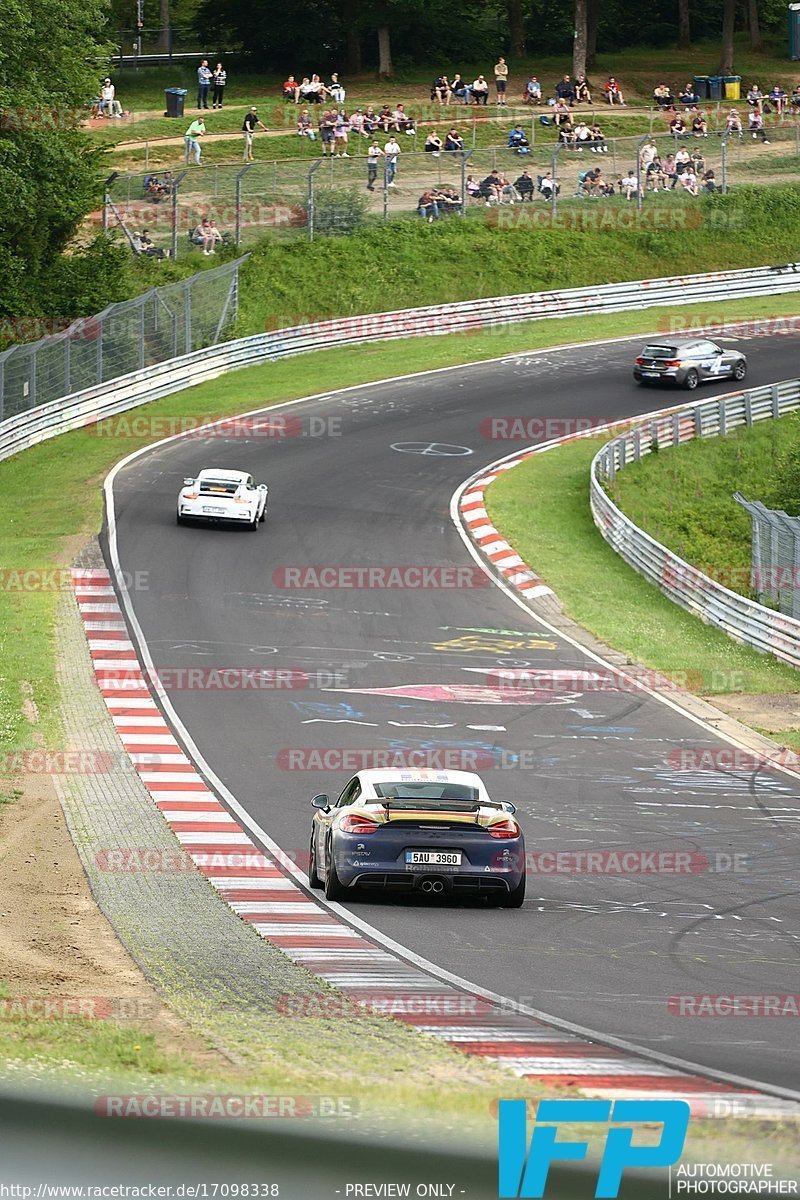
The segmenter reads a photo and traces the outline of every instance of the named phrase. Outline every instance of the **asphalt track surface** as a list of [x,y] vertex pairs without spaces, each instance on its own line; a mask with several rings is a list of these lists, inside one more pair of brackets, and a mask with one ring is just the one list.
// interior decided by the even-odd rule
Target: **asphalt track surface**
[[[773,1086],[799,1088],[800,1044],[792,1018],[687,1018],[670,1011],[670,996],[800,993],[800,909],[797,865],[800,787],[783,774],[674,770],[671,751],[726,747],[712,732],[648,695],[621,692],[549,693],[533,704],[488,704],[468,691],[458,701],[363,693],[360,689],[482,684],[493,669],[520,667],[596,671],[597,664],[564,639],[550,633],[494,586],[447,589],[312,590],[283,587],[286,566],[465,566],[473,562],[449,516],[451,496],[468,475],[525,444],[488,440],[480,430],[486,416],[619,419],[681,401],[686,394],[638,389],[629,374],[637,340],[528,355],[356,389],[282,410],[310,432],[309,418],[336,418],[323,437],[180,439],[154,449],[120,470],[114,485],[120,563],[125,573],[148,571],[147,586],[129,595],[158,669],[238,667],[307,672],[316,686],[292,690],[169,690],[174,707],[211,767],[266,832],[305,865],[311,814],[309,798],[320,790],[336,796],[353,771],[296,769],[289,751],[407,749],[484,751],[506,764],[483,772],[495,797],[515,802],[530,852],[598,849],[696,852],[724,868],[727,856],[746,855],[746,870],[707,870],[688,875],[530,874],[525,908],[514,912],[433,900],[366,896],[347,905],[362,919],[416,953],[467,980],[609,1036]],[[175,502],[182,479],[209,465],[243,468],[270,485],[269,516],[258,532],[176,527]],[[798,338],[748,340],[749,387],[797,376]],[[411,454],[392,447],[408,442],[449,444],[470,454]],[[726,383],[704,386],[703,399],[732,389]]]

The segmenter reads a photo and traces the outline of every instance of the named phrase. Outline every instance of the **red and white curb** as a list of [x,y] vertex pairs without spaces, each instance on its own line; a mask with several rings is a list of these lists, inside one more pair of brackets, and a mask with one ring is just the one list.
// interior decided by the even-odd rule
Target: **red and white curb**
[[525,598],[531,599],[554,593],[524,561],[515,550],[491,523],[485,505],[485,490],[501,473],[516,466],[531,454],[532,450],[526,450],[497,465],[472,482],[460,497],[459,508],[464,524],[474,542],[480,551],[494,566],[509,584],[517,589]]
[[[466,1054],[487,1058],[509,1069],[516,1077],[576,1089],[589,1096],[621,1098],[643,1094],[688,1100],[695,1116],[776,1116],[800,1113],[800,1104],[681,1071],[590,1040],[441,981],[376,944],[315,900],[282,868],[278,855],[264,853],[211,791],[181,747],[155,701],[131,640],[107,570],[73,570],[76,600],[83,620],[97,683],[124,748],[138,774],[183,849],[229,906],[264,938],[344,996],[349,1004],[374,1008],[444,1041]],[[331,999],[331,1012],[346,1014],[333,993],[311,998],[318,1006]],[[513,572],[515,563],[499,567]],[[320,1006],[315,1015],[327,1015]]]

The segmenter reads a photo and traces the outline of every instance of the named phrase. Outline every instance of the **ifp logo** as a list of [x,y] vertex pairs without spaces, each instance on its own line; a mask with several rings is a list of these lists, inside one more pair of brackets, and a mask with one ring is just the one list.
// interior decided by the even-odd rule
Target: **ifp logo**
[[[526,1102],[522,1100],[500,1100],[499,1105],[499,1177],[498,1194],[501,1200],[538,1200],[544,1196],[550,1164],[556,1161],[585,1159],[588,1142],[557,1140],[558,1126],[565,1123],[602,1123],[621,1127],[608,1130],[595,1193],[596,1200],[617,1197],[625,1168],[654,1168],[671,1166],[680,1158],[686,1137],[690,1113],[689,1103],[678,1100],[622,1100],[609,1100],[540,1100],[530,1145],[527,1139]],[[659,1123],[663,1125],[659,1142],[655,1145],[633,1145],[634,1125]]]

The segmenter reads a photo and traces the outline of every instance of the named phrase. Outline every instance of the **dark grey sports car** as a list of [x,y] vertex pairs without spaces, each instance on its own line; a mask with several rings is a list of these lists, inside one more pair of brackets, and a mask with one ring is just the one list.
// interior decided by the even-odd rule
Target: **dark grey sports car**
[[636,359],[633,371],[634,378],[639,384],[646,385],[658,382],[666,382],[692,390],[701,382],[726,378],[742,381],[747,373],[747,358],[740,350],[726,349],[707,339],[694,340],[655,342],[648,343]]

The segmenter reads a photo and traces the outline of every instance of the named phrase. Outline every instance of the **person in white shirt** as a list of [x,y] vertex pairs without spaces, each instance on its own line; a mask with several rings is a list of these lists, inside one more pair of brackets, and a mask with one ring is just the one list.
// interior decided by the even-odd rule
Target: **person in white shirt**
[[388,180],[387,187],[396,187],[395,180],[397,169],[398,156],[402,149],[393,134],[384,145],[384,153],[386,157],[387,179]]
[[680,175],[679,180],[682,188],[692,195],[696,197],[699,193],[697,183],[697,178],[691,166]]
[[345,89],[339,81],[338,73],[334,72],[331,76],[331,81],[329,87],[325,89],[329,94],[339,107],[345,103],[346,93]]
[[471,93],[474,98],[476,103],[486,105],[488,101],[489,86],[483,75],[479,75],[471,86]]
[[115,87],[109,78],[105,78],[101,91],[100,112],[109,117],[122,117],[122,111],[120,103],[116,98]]
[[631,168],[627,173],[620,181],[620,188],[628,201],[637,193],[637,179],[634,171]]

